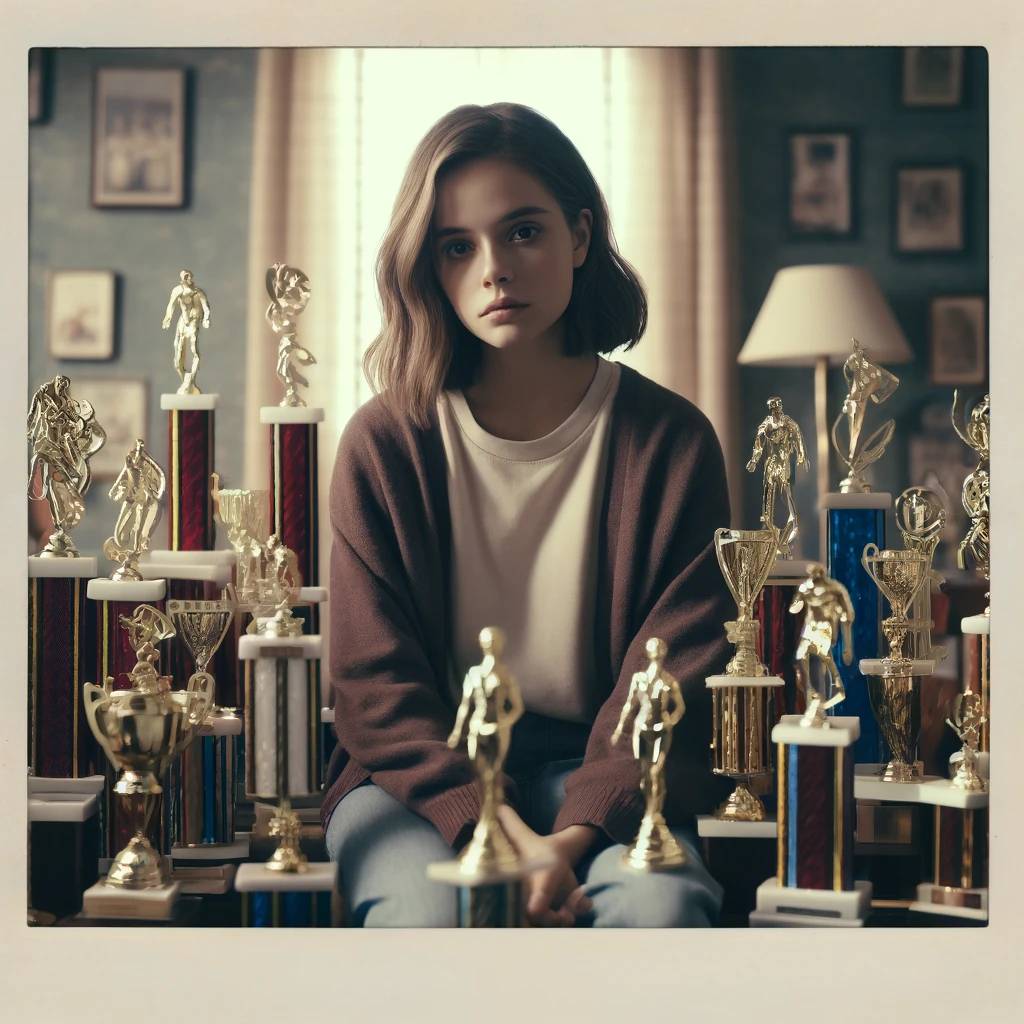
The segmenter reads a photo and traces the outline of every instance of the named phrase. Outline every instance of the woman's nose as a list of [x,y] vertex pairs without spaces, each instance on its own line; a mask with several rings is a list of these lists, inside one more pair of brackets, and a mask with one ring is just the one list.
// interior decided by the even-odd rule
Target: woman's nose
[[492,246],[484,249],[483,279],[486,285],[494,285],[508,282],[512,280],[512,273],[506,256],[496,247]]

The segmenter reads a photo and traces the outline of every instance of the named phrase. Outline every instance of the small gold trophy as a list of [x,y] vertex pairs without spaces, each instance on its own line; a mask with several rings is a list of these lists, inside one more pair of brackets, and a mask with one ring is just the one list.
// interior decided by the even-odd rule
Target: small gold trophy
[[685,704],[677,679],[662,667],[667,651],[666,643],[657,638],[650,638],[644,647],[649,661],[646,671],[635,673],[617,725],[611,737],[612,746],[618,743],[628,723],[632,717],[632,748],[641,770],[641,788],[645,801],[645,810],[636,839],[624,855],[622,864],[633,871],[646,872],[673,868],[686,863],[686,854],[669,829],[662,814],[666,794],[664,772],[674,728],[685,712]]
[[[854,351],[844,363],[843,372],[848,389],[839,415],[833,424],[831,434],[834,447],[840,459],[847,467],[847,475],[840,483],[840,493],[863,493],[871,490],[863,475],[864,470],[881,458],[895,430],[895,421],[890,419],[877,428],[866,440],[861,437],[868,402],[878,405],[887,400],[897,389],[899,381],[895,375],[872,362],[858,340],[853,338]],[[846,424],[846,444],[840,441],[840,428]]]
[[947,718],[946,722],[961,741],[963,745],[958,757],[954,755],[959,764],[952,780],[953,787],[971,792],[986,790],[986,783],[978,771],[978,757],[981,728],[985,721],[984,711],[980,695],[969,688],[958,696],[954,706],[952,719]]
[[933,672],[934,661],[905,658],[903,646],[911,625],[907,615],[917,593],[928,579],[929,559],[923,552],[915,550],[878,549],[876,544],[867,544],[860,562],[890,604],[892,614],[882,622],[882,629],[891,649],[889,655],[881,659],[862,659],[859,664],[861,673],[870,677],[868,685],[871,704],[882,735],[892,754],[892,759],[882,770],[882,779],[891,782],[915,782],[923,777],[923,766],[916,758],[918,736],[920,729],[920,699],[918,679]]
[[[990,402],[988,393],[974,406],[968,419],[961,410],[958,417],[958,391],[954,390],[952,421],[954,428],[961,440],[976,452],[979,458],[978,466],[965,478],[962,489],[962,505],[972,523],[957,550],[957,564],[960,569],[966,569],[968,553],[984,579],[990,583],[990,545],[989,522],[990,498],[990,445]],[[964,419],[964,427],[960,426],[959,419]],[[990,615],[990,609],[986,607],[985,615]]]
[[[846,694],[841,674],[832,655],[832,649],[841,627],[844,641],[843,664],[851,665],[853,657],[852,625],[855,614],[848,591],[843,585],[828,577],[822,564],[812,562],[807,565],[808,576],[800,585],[789,608],[791,614],[805,613],[801,634],[795,657],[801,670],[806,696],[805,711],[799,723],[801,727],[828,728],[830,724],[825,712],[845,699]],[[812,654],[822,669],[822,681],[815,684],[811,661]]]
[[[764,453],[764,467],[761,521],[765,528],[776,528],[778,532],[778,557],[789,560],[792,556],[792,547],[799,533],[799,523],[790,480],[791,476],[790,464],[795,455],[795,465],[807,471],[809,467],[802,435],[797,422],[783,412],[782,399],[772,396],[767,402],[769,414],[758,427],[751,456],[746,466],[747,472],[754,472]],[[780,527],[775,522],[775,504],[780,494],[786,505],[786,522]]]
[[92,481],[89,461],[106,443],[106,433],[95,418],[95,411],[89,402],[70,397],[70,378],[59,374],[49,382],[39,387],[33,396],[28,417],[28,438],[33,448],[29,472],[28,497],[32,500],[46,500],[54,525],[48,541],[40,553],[44,558],[73,558],[79,555],[69,532],[82,520],[85,508],[84,498]]
[[142,581],[143,576],[139,569],[139,558],[150,546],[150,540],[161,514],[160,500],[164,494],[166,482],[163,470],[149,454],[142,439],[137,439],[125,459],[125,463],[109,492],[110,500],[122,503],[113,535],[104,542],[103,551],[108,559],[119,564],[109,579],[116,581]]
[[171,677],[159,676],[155,667],[160,655],[155,644],[176,634],[168,617],[150,605],[139,605],[131,617],[120,617],[138,661],[130,675],[132,688],[113,691],[113,677],[107,676],[103,687],[90,683],[83,684],[84,706],[89,727],[119,774],[113,791],[122,798],[135,828],[128,845],[115,857],[104,883],[90,891],[102,903],[104,886],[125,890],[167,890],[168,903],[172,902],[176,886],[167,887],[162,860],[147,838],[147,824],[162,788],[159,779],[172,758],[191,741],[213,705],[213,679],[207,675],[194,674],[186,690],[171,691]]
[[931,584],[944,582],[943,577],[932,569],[934,555],[946,523],[946,513],[939,495],[925,487],[916,486],[905,489],[896,499],[893,512],[906,549],[919,551],[927,557],[927,579],[916,595],[911,607],[908,637],[910,656],[915,659],[941,661],[946,655],[946,649],[932,645]]
[[[196,670],[189,682],[197,676],[210,680],[209,685],[214,686],[214,679],[207,671],[208,666],[231,626],[237,608],[227,590],[220,600],[186,600],[172,599],[167,602],[167,612],[195,662]],[[221,710],[214,704],[210,714],[216,714]]]
[[269,506],[269,492],[265,490],[224,489],[219,486],[219,475],[214,472],[211,476],[211,490],[217,517],[227,530],[228,540],[236,555],[235,594],[240,607],[257,604],[259,596],[259,582],[262,568],[266,530],[266,517]]
[[756,654],[760,624],[752,615],[752,610],[778,552],[778,532],[773,526],[758,530],[733,530],[720,527],[715,534],[715,546],[721,571],[738,607],[738,619],[724,623],[727,639],[737,648],[723,675],[707,677],[706,686],[713,691],[713,772],[738,779],[736,789],[714,814],[717,819],[737,821],[763,821],[766,813],[762,802],[749,788],[750,780],[771,772],[771,752],[765,695],[768,689],[784,685],[781,678],[770,675]]
[[497,814],[503,802],[502,770],[511,742],[512,727],[525,710],[517,683],[501,661],[505,637],[498,627],[486,627],[478,634],[483,656],[481,663],[470,668],[464,680],[462,698],[447,744],[454,750],[464,742],[482,791],[480,816],[470,841],[455,860],[430,864],[427,877],[459,887],[459,923],[461,927],[521,926],[523,922],[522,899],[522,879],[532,871],[548,865],[542,859],[522,860],[501,824]]
[[[174,345],[174,367],[181,382],[176,394],[183,395],[200,394],[196,379],[200,363],[200,355],[197,345],[199,328],[209,329],[210,323],[210,309],[206,294],[194,284],[191,272],[184,268],[179,275],[179,284],[172,289],[162,322],[162,328],[166,330],[170,327],[173,314],[176,306],[179,314],[175,330]],[[185,349],[187,343],[192,359],[190,369],[185,371]]]
[[265,315],[279,341],[276,368],[276,374],[285,388],[285,395],[279,405],[283,407],[305,406],[305,400],[298,394],[297,385],[308,387],[308,382],[296,369],[297,365],[306,366],[316,364],[316,359],[308,350],[296,341],[296,319],[305,309],[310,297],[310,284],[306,275],[299,269],[280,263],[275,263],[266,272],[266,287],[271,300]]

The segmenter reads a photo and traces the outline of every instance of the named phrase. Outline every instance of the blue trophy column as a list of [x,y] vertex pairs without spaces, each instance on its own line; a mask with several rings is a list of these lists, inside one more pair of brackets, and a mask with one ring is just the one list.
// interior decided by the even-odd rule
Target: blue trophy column
[[881,736],[870,703],[867,681],[857,667],[861,658],[878,658],[883,654],[881,628],[882,613],[880,591],[861,564],[861,556],[866,545],[873,542],[880,550],[885,548],[885,519],[892,502],[891,495],[884,493],[866,493],[852,494],[830,493],[824,499],[827,527],[827,571],[829,576],[844,585],[849,593],[855,613],[853,628],[854,657],[850,666],[843,662],[844,643],[841,635],[836,645],[834,656],[844,683],[847,699],[833,710],[844,716],[856,716],[860,723],[860,735],[854,746],[855,761],[861,763],[886,763],[889,759],[889,753]]

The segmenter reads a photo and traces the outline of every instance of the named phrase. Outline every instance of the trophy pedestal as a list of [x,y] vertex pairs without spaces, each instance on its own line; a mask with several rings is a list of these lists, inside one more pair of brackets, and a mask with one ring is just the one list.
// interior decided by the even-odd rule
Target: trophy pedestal
[[755,603],[753,615],[760,622],[761,649],[759,653],[770,675],[782,678],[785,686],[773,692],[773,719],[801,710],[797,686],[795,655],[799,642],[801,626],[799,617],[790,614],[788,610],[799,585],[806,576],[807,559],[776,559],[770,570],[768,578]]
[[140,562],[140,569],[149,563],[178,566],[199,565],[205,566],[209,565],[226,566],[232,570],[237,561],[235,553],[231,550],[217,549],[177,550],[163,549],[154,549],[142,555]]
[[990,636],[990,616],[982,614],[961,618],[961,631],[968,634]]
[[130,890],[110,885],[101,880],[83,893],[83,917],[101,919],[122,918],[140,920],[170,920],[174,915],[175,903],[181,891],[181,883],[173,882],[151,889]]
[[750,914],[750,927],[862,927],[870,910],[872,889],[871,882],[857,881],[851,890],[808,889],[779,885],[777,878],[769,878],[757,889],[757,909]]
[[28,780],[28,794],[30,798],[35,797],[45,798],[51,794],[67,794],[77,796],[87,796],[102,793],[106,784],[106,779],[101,773],[89,776],[73,778],[30,776]]
[[96,606],[86,600],[87,581],[97,575],[98,561],[95,557],[49,558],[28,557],[28,648],[29,770],[38,776],[75,778],[95,773],[105,760],[87,725],[82,704],[82,684],[87,680],[96,661]]
[[988,888],[965,888],[935,885],[931,883],[923,883],[917,886],[917,899],[910,904],[909,911],[947,917],[962,918],[982,922],[988,921]]
[[30,832],[30,901],[33,908],[61,918],[81,911],[83,890],[97,882],[99,845],[99,799],[97,793],[77,794],[50,792],[31,797],[28,802],[28,816]]
[[[892,495],[887,493],[828,493],[820,503],[826,522],[827,575],[847,588],[855,614],[852,626],[853,649],[857,656],[871,658],[878,656],[881,645],[881,594],[860,562],[865,545],[872,543],[884,550],[886,515],[892,506]],[[888,753],[870,705],[867,683],[855,663],[846,666],[843,659],[844,641],[840,634],[833,650],[833,656],[843,680],[846,696],[842,706],[843,715],[859,717],[861,733],[855,745],[854,756],[857,761],[879,761],[885,759]]]
[[[859,660],[858,667],[863,676],[883,677],[886,673],[887,661],[883,658],[867,658]],[[930,676],[935,670],[935,660],[907,659],[908,668],[906,672],[900,674],[916,677],[923,677]]]
[[696,819],[698,837],[710,839],[775,839],[777,835],[777,821],[770,817],[757,821],[724,820],[711,815],[699,815]]
[[235,889],[242,894],[242,925],[248,927],[334,927],[341,923],[340,899],[337,888],[337,866],[334,862],[309,864],[302,873],[284,873],[271,870],[261,864],[244,864],[239,867],[234,878]]
[[525,921],[522,902],[522,883],[529,874],[539,869],[551,866],[553,861],[544,857],[521,862],[513,868],[473,872],[463,870],[462,863],[458,859],[430,864],[427,869],[427,877],[433,880],[456,887],[458,904],[457,919],[459,928],[490,927],[525,927]]
[[[975,661],[978,680],[976,686],[973,679],[968,678],[967,685],[981,695],[982,706],[985,718],[981,726],[979,745],[979,761],[982,755],[985,759],[983,777],[988,779],[988,765],[990,714],[989,646],[990,642],[990,615],[979,614],[961,619],[961,631],[965,636],[978,637]],[[979,772],[983,771],[979,763]]]
[[214,548],[216,538],[210,475],[214,468],[214,423],[218,394],[161,394],[160,408],[168,412],[168,457],[167,461],[168,543],[171,550],[200,550]]
[[954,787],[949,780],[934,776],[925,776],[914,782],[898,783],[886,782],[880,777],[885,765],[871,764],[856,764],[854,780],[854,795],[857,800],[888,801],[927,804],[963,809],[975,809],[987,806],[989,795],[988,791],[966,791]]

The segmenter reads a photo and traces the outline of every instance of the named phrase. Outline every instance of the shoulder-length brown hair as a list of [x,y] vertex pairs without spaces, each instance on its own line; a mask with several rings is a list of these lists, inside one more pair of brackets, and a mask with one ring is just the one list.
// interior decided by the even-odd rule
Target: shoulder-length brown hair
[[554,196],[570,227],[576,223],[581,209],[592,210],[591,240],[585,264],[575,270],[570,301],[564,315],[566,353],[609,352],[621,346],[634,347],[646,329],[647,303],[642,284],[633,268],[620,256],[613,241],[606,204],[597,183],[575,146],[555,125],[533,109],[515,103],[498,103],[486,106],[464,105],[451,111],[434,124],[416,148],[404,176],[375,267],[382,308],[382,329],[364,355],[363,367],[370,384],[395,409],[423,427],[442,387],[466,387],[474,380],[483,344],[460,322],[437,279],[431,253],[431,226],[438,180],[442,173],[469,160],[486,157],[503,157],[537,177]]

